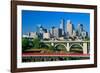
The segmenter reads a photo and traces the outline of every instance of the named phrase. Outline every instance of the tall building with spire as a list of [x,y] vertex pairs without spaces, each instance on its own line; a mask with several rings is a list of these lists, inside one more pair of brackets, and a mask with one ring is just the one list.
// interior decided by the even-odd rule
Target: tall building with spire
[[67,20],[67,34],[68,36],[72,36],[73,32],[73,26],[70,20]]

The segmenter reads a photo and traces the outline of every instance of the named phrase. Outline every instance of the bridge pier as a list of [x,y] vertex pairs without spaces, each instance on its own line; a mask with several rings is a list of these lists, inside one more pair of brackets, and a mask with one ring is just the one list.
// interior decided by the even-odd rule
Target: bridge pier
[[88,53],[87,50],[87,43],[85,41],[83,44],[83,54],[87,54]]
[[54,46],[54,43],[51,43],[52,46]]
[[67,44],[67,50],[69,53],[70,50],[70,46],[68,42]]

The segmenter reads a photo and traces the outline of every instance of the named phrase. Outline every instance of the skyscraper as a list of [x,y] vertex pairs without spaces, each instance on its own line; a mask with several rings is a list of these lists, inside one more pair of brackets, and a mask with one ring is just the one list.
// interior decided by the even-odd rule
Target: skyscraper
[[54,31],[54,37],[57,38],[61,37],[62,36],[61,33],[62,35],[62,30],[58,28],[55,28]]
[[73,31],[73,37],[77,36],[76,35],[76,31],[74,29]]
[[62,31],[62,35],[66,34],[65,33],[65,28],[64,19],[62,19],[60,24],[60,28]]
[[53,26],[50,30],[51,38],[55,37],[54,36],[54,31],[55,27]]
[[77,31],[78,32],[78,36],[82,36],[83,26],[83,24],[78,24]]
[[67,34],[68,36],[72,36],[73,32],[73,28],[72,24],[70,20],[67,20]]
[[37,34],[40,39],[43,39],[43,33],[48,31],[41,26],[43,25],[38,25],[37,28]]

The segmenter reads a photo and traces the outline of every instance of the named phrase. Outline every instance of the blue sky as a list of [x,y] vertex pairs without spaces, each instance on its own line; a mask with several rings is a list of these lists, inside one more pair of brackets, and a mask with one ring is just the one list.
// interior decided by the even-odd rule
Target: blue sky
[[[83,24],[84,27],[87,32],[90,32],[90,14],[88,13],[82,13],[68,12],[58,12],[44,11],[36,11],[26,10],[22,10],[22,31],[24,34],[28,32],[35,32],[36,31],[36,27],[41,24],[43,27],[49,29],[53,26],[57,27],[58,29],[60,27],[60,23],[61,19],[64,19],[65,21],[65,26],[66,26],[67,20],[71,20],[71,21],[75,28],[76,29],[78,24],[80,23]],[[64,28],[66,29],[66,27]]]

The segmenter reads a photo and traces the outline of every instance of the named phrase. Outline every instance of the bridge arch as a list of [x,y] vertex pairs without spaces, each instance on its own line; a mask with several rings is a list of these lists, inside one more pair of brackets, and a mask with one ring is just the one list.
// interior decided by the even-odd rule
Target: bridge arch
[[81,47],[82,48],[84,47],[80,44],[74,43],[75,44],[71,44],[69,48],[70,48],[75,45],[77,45]]
[[44,44],[49,47],[52,45],[50,44]]
[[56,43],[55,48],[58,46],[62,46],[65,47],[65,48],[67,52],[67,46],[64,44],[57,44]]
[[[76,50],[77,52],[80,51],[80,53],[83,53],[83,46],[81,44],[75,43],[70,45],[70,47],[69,47],[70,51],[72,51],[72,47],[76,45],[79,46],[80,48],[73,49],[74,51]],[[80,49],[81,48],[81,49]]]
[[41,45],[40,43],[41,47],[49,48],[50,46],[50,44],[41,43]]

